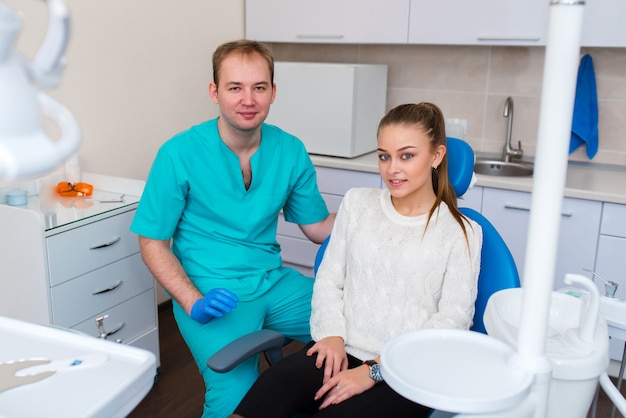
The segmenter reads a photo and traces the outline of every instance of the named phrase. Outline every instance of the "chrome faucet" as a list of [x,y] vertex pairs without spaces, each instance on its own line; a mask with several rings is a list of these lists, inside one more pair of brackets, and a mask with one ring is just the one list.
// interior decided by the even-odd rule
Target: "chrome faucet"
[[523,151],[521,145],[521,141],[518,141],[518,148],[514,149],[512,146],[512,129],[514,109],[513,101],[512,97],[507,97],[505,101],[503,115],[504,117],[508,118],[508,122],[506,140],[503,152],[503,162],[509,162],[513,159],[521,159],[523,155]]
[[619,285],[618,283],[608,280],[606,280],[601,277],[595,272],[591,269],[583,268],[583,270],[592,273],[592,275],[599,279],[600,281],[604,283],[605,289],[605,296],[610,298],[614,298]]

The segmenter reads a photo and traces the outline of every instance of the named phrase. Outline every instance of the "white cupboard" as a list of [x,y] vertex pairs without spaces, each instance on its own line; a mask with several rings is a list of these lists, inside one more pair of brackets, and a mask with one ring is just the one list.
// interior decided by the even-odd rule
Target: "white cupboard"
[[[615,297],[622,299],[626,299],[626,277],[624,263],[626,256],[626,205],[622,205],[609,203],[604,203],[595,268],[595,272],[603,279],[613,281],[619,284]],[[624,341],[621,341],[612,339],[610,343],[610,358],[621,361],[624,348]],[[596,280],[601,293],[604,294],[604,287],[602,282]]]
[[[247,38],[267,42],[304,43],[415,44],[466,45],[546,46],[550,8],[550,0],[440,0],[436,1],[418,0],[338,0],[334,1],[324,0],[313,2],[301,0],[245,0],[245,25]],[[587,2],[585,6],[581,45],[589,47],[626,47],[626,26],[621,23],[626,13],[626,0],[603,0]]]
[[475,186],[470,188],[467,192],[458,199],[458,207],[465,207],[473,209],[478,212],[482,212],[483,187]]
[[313,2],[306,0],[246,0],[245,15],[246,39],[270,42],[334,43],[387,44],[405,44],[407,40],[409,7],[409,0],[378,0],[365,2],[361,0],[320,0]]
[[592,47],[626,47],[626,26],[623,22],[626,15],[626,1],[622,0],[595,0],[585,2],[585,7],[581,41],[581,46]]
[[143,187],[143,182],[85,173],[83,180],[94,185],[93,198],[70,198],[44,199],[37,195],[29,196],[26,207],[15,207],[0,203],[0,251],[3,267],[0,276],[0,315],[31,322],[57,326],[150,350],[159,359],[158,323],[154,279],[142,260],[139,250],[137,235],[129,230]]
[[[566,273],[590,274],[584,272],[582,268],[593,269],[595,259],[602,207],[601,202],[569,198],[564,198],[563,202],[554,281],[555,290],[564,286],[563,280]],[[501,234],[512,253],[522,280],[523,280],[531,199],[531,193],[489,188],[483,188],[482,214],[486,216]]]
[[[361,187],[380,188],[382,183],[381,178],[378,174],[324,167],[316,167],[318,187],[327,205],[329,212],[336,213],[346,192],[352,187]],[[277,239],[281,247],[281,252],[284,264],[293,268],[312,278],[315,255],[319,246],[306,238],[297,225],[285,221],[281,213],[278,224]]]
[[408,43],[413,44],[491,45],[546,45],[549,10],[549,2],[544,0],[439,0],[434,2],[425,0],[411,0],[411,5]]

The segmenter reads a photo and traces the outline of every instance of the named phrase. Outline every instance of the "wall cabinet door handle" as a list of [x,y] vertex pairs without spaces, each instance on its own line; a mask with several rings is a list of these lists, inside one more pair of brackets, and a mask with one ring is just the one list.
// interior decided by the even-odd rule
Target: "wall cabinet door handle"
[[509,36],[487,35],[478,35],[476,40],[483,41],[511,41],[532,42],[536,42],[540,41],[541,37],[539,36],[535,36],[531,35],[527,36]]
[[[510,204],[506,203],[504,206],[505,209],[508,209],[517,210],[530,212],[530,208],[511,204]],[[573,216],[573,212],[563,212],[562,211],[561,216],[566,217],[571,217]]]
[[116,283],[109,287],[103,289],[97,290],[92,293],[92,295],[96,295],[106,293],[114,290],[121,286],[123,282],[122,280],[118,280]]
[[113,239],[113,240],[103,243],[99,244],[89,247],[90,250],[105,248],[113,245],[121,240],[121,236],[118,236]]
[[344,35],[340,34],[296,34],[296,38],[298,39],[311,40],[319,39],[320,40],[339,40],[344,38]]

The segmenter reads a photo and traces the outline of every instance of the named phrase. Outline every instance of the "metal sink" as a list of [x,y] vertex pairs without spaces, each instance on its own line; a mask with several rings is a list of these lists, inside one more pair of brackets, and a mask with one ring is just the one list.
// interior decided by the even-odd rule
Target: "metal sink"
[[532,176],[533,172],[533,164],[526,162],[507,162],[499,160],[477,159],[474,168],[475,173],[496,176],[511,176],[515,177],[526,176]]

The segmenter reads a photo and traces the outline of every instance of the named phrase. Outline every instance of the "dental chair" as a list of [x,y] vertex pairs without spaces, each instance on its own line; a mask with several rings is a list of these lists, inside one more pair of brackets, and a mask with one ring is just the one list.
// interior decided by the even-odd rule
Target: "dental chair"
[[[467,217],[474,220],[483,228],[483,240],[481,256],[481,265],[478,282],[478,292],[475,304],[475,313],[472,330],[486,334],[483,322],[483,316],[488,299],[495,291],[515,287],[520,287],[519,275],[513,258],[505,242],[490,222],[482,215],[473,209],[460,207],[461,212]],[[261,330],[242,337],[229,344],[208,359],[207,364],[215,372],[225,373],[231,370],[250,356],[265,352],[270,364],[282,360],[282,348],[286,341],[284,335],[272,330]],[[447,138],[447,149],[450,180],[458,197],[462,196],[472,184],[475,157],[472,148],[464,141],[454,138]],[[315,274],[321,261],[330,237],[318,249],[315,261]],[[461,198],[458,206],[462,205]]]

